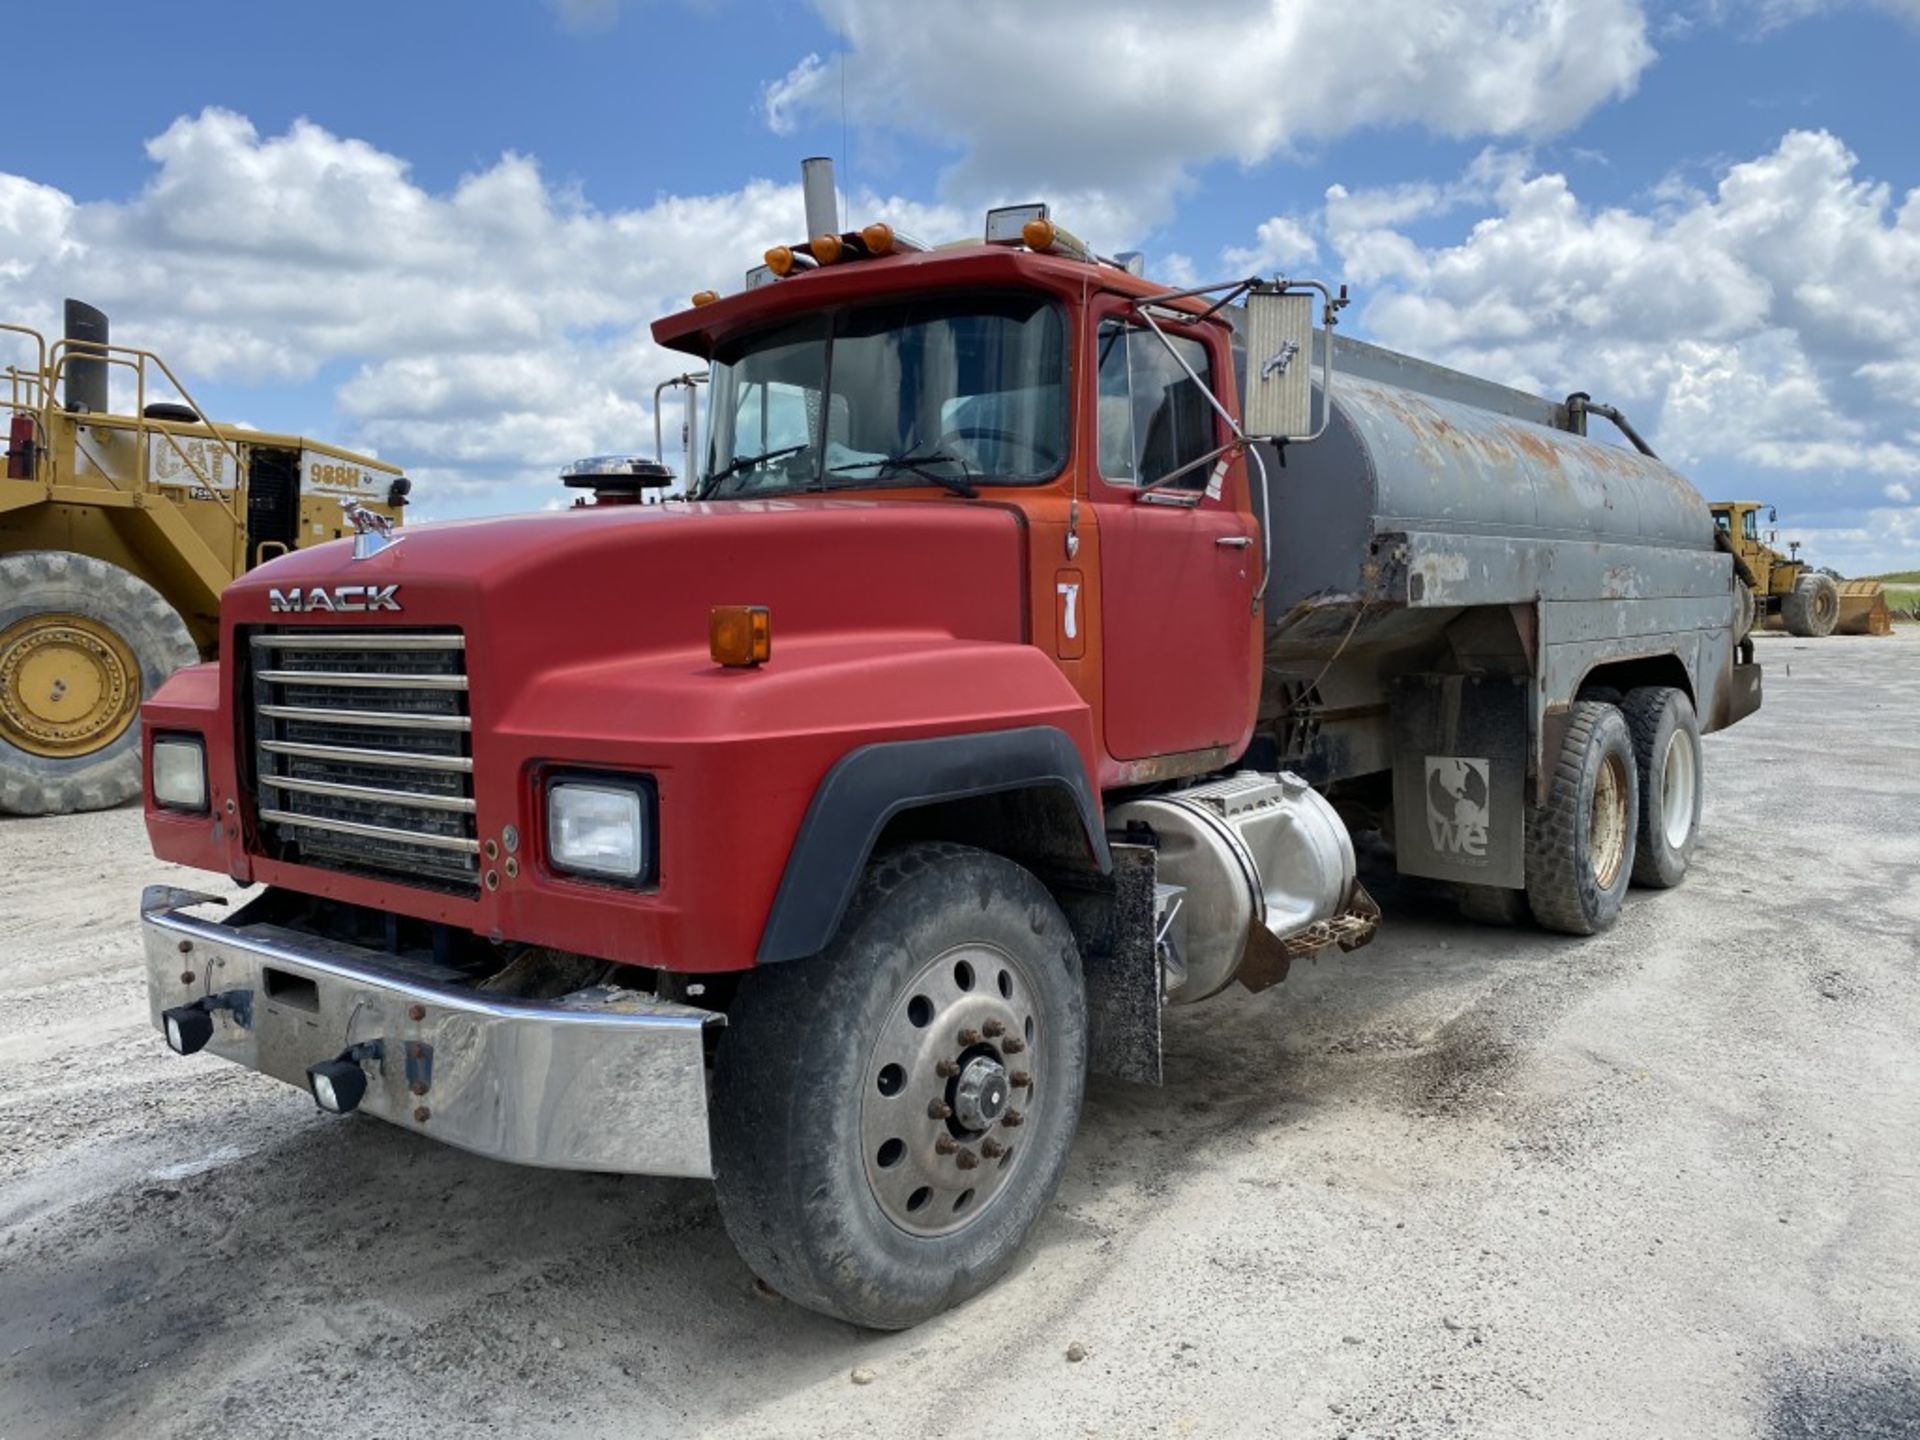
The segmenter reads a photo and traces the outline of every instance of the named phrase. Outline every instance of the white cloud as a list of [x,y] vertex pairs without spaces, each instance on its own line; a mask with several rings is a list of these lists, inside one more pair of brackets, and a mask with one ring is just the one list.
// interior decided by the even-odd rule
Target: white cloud
[[1882,493],[1885,498],[1898,504],[1906,505],[1912,502],[1912,492],[1908,486],[1902,483],[1894,482],[1883,486]]
[[[1706,476],[1773,486],[1839,514],[1894,498],[1920,470],[1920,436],[1911,428],[1920,389],[1920,190],[1901,198],[1859,173],[1856,157],[1831,133],[1799,131],[1759,157],[1728,167],[1710,193],[1663,184],[1644,208],[1586,206],[1563,174],[1535,172],[1523,156],[1488,152],[1458,181],[1355,191],[1333,186],[1310,225],[1331,252],[1330,277],[1360,285],[1357,323],[1380,342],[1548,395],[1587,389],[1628,408],[1666,456]],[[1911,540],[1908,528],[1858,527],[1869,539],[1847,539],[1837,524],[1826,537],[1857,555],[1888,555]],[[1453,243],[1421,243],[1407,229],[1459,211]]]
[[1291,217],[1275,216],[1258,226],[1255,245],[1245,248],[1230,248],[1223,252],[1223,260],[1235,272],[1283,273],[1294,267],[1311,262],[1318,258],[1318,245],[1303,224]]
[[[509,154],[437,194],[416,183],[404,159],[306,122],[264,137],[242,116],[214,108],[176,122],[147,146],[156,170],[144,190],[125,202],[81,203],[50,187],[0,173],[0,312],[55,333],[61,294],[81,295],[109,312],[117,339],[158,351],[184,379],[300,384],[344,363],[353,369],[335,398],[346,432],[317,436],[405,459],[421,478],[422,499],[435,489],[472,507],[529,504],[533,487],[550,487],[557,465],[582,453],[652,449],[652,387],[689,361],[653,346],[646,326],[702,288],[734,289],[765,247],[802,229],[798,185],[755,181],[716,195],[664,197],[643,208],[605,212],[545,180],[533,159]],[[888,217],[904,230],[944,237],[962,224],[955,212],[863,195],[859,214]]]
[[[978,0],[971,4],[902,6],[892,0],[815,0],[823,20],[845,42],[846,107],[857,124],[908,131],[965,151],[947,180],[948,193],[971,204],[993,199],[1103,197],[1103,230],[1076,205],[1080,227],[1101,245],[1122,246],[1166,216],[1196,167],[1222,158],[1252,164],[1363,128],[1414,125],[1448,136],[1547,136],[1565,131],[1601,105],[1630,93],[1653,57],[1639,0],[1351,0],[1339,5],[1282,0],[1188,0],[1172,24],[1164,6],[1145,0]],[[785,134],[805,115],[837,120],[841,103],[840,69],[810,54],[764,92],[768,122]]]

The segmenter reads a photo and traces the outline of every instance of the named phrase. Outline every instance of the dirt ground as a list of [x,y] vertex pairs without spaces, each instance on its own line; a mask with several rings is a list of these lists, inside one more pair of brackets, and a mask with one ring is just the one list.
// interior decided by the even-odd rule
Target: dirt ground
[[865,1334],[763,1294],[729,1248],[705,1184],[525,1171],[474,1159],[370,1121],[323,1117],[303,1094],[205,1057],[176,1059],[148,1027],[134,916],[140,885],[160,878],[135,812],[0,823],[0,1440],[42,1436],[677,1435],[1894,1437],[1920,1432],[1920,631],[1890,639],[1762,640],[1766,709],[1708,744],[1704,840],[1681,890],[1636,893],[1614,932],[1586,942],[1465,926],[1430,893],[1386,886],[1387,928],[1369,951],[1298,973],[1280,988],[1172,1013],[1165,1089],[1095,1083],[1065,1187],[1020,1268],[982,1299],[906,1335]]

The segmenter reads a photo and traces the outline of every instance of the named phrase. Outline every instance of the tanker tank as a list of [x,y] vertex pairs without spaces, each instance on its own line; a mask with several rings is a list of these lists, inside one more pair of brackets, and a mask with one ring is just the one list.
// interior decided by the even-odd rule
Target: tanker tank
[[[1286,758],[1319,782],[1386,767],[1385,699],[1394,677],[1436,667],[1493,675],[1531,673],[1537,647],[1552,691],[1563,677],[1569,694],[1600,648],[1611,657],[1667,653],[1684,633],[1725,627],[1725,655],[1698,656],[1715,671],[1732,666],[1732,558],[1718,548],[1708,504],[1684,476],[1651,455],[1585,434],[1584,395],[1555,402],[1345,338],[1336,340],[1332,411],[1324,434],[1314,443],[1264,450],[1268,493],[1255,496],[1263,522],[1274,516],[1265,603],[1267,639],[1261,718]],[[1702,728],[1723,724],[1716,697],[1702,696]],[[1316,335],[1316,411],[1326,402],[1317,383],[1324,335]]]

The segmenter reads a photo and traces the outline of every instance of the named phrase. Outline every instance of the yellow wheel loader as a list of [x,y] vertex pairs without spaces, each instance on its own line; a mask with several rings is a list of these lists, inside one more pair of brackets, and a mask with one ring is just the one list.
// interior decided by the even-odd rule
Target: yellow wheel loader
[[1770,544],[1777,532],[1769,531],[1765,541],[1760,536],[1759,515],[1765,509],[1770,523],[1778,519],[1776,511],[1755,501],[1712,502],[1711,507],[1722,545],[1733,553],[1740,582],[1737,635],[1742,638],[1757,624],[1805,637],[1822,637],[1832,634],[1890,635],[1891,616],[1881,582],[1874,580],[1838,580],[1798,559],[1799,542],[1790,542],[1790,554],[1783,554]]
[[[174,669],[214,655],[221,590],[237,575],[280,553],[398,521],[411,484],[393,465],[305,439],[209,423],[159,356],[109,343],[107,318],[95,308],[69,299],[64,337],[52,343],[25,325],[0,324],[0,340],[16,353],[4,371],[8,444],[0,493],[0,814],[33,815],[105,808],[135,797],[141,784],[138,706]],[[132,391],[132,413],[113,413],[110,380]],[[179,399],[148,400],[162,386]]]

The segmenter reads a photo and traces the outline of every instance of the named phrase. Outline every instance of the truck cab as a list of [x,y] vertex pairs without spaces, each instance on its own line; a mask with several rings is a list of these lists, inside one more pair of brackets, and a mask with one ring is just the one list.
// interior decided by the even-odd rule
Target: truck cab
[[[1037,206],[989,215],[983,240],[931,250],[881,224],[841,231],[825,185],[809,184],[808,240],[776,247],[737,294],[703,293],[653,332],[705,368],[707,441],[684,500],[415,527],[401,543],[323,547],[269,563],[226,592],[219,663],[185,671],[147,704],[147,825],[157,855],[262,888],[227,921],[201,914],[206,896],[156,886],[142,902],[154,1020],[177,1052],[206,1051],[306,1088],[326,1111],[367,1114],[506,1161],[712,1178],[727,1231],[757,1274],[802,1304],[872,1327],[908,1326],[987,1286],[1011,1261],[1060,1180],[1090,1070],[1157,1083],[1163,1008],[1281,982],[1294,959],[1364,946],[1381,919],[1358,874],[1352,830],[1398,831],[1402,869],[1456,883],[1470,912],[1585,935],[1612,923],[1629,883],[1678,884],[1699,827],[1700,736],[1758,704],[1758,669],[1734,661],[1731,572],[1697,494],[1658,462],[1583,438],[1572,415],[1468,380],[1387,371],[1329,334],[1342,299],[1320,285],[1269,279],[1175,291],[1094,254]],[[1601,536],[1540,510],[1566,495],[1579,513],[1629,513],[1636,530]],[[1468,521],[1443,488],[1479,476],[1500,521]],[[1316,455],[1358,510],[1316,515]],[[1339,357],[1376,369],[1337,389]]]

